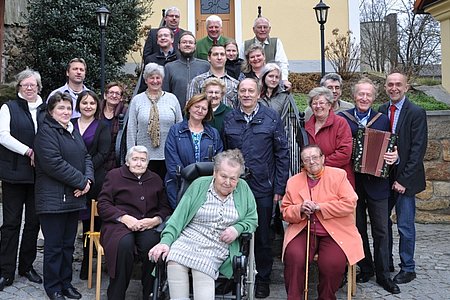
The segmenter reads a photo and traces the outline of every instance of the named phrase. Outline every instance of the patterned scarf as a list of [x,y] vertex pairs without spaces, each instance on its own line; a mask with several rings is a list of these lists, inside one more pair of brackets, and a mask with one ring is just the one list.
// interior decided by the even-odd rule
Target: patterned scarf
[[148,125],[148,133],[150,137],[152,143],[152,147],[156,148],[160,146],[160,127],[159,112],[158,108],[157,103],[161,96],[161,91],[159,94],[157,98],[152,100],[148,91],[145,91],[146,95],[150,101],[152,105],[151,105],[149,118]]

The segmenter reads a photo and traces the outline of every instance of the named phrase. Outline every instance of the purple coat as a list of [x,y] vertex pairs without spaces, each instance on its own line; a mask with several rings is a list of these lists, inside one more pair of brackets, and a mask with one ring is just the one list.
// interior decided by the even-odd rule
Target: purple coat
[[128,166],[124,165],[122,167],[113,169],[106,175],[102,190],[98,197],[98,208],[99,214],[102,220],[101,235],[101,243],[104,248],[107,267],[110,277],[114,278],[116,273],[115,268],[119,242],[122,237],[131,232],[124,224],[117,221],[118,217],[128,214],[138,219],[149,218],[159,216],[164,220],[171,212],[166,196],[162,181],[159,176],[152,172],[147,170],[139,179],[129,171]]

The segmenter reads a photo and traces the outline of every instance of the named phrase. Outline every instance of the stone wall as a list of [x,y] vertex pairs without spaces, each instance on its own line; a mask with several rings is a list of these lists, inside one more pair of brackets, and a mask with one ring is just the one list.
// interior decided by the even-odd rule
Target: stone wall
[[4,74],[4,81],[9,82],[13,81],[16,74],[25,69],[27,59],[25,58],[33,53],[24,53],[27,48],[27,42],[28,38],[27,31],[27,27],[25,26],[14,24],[16,25],[5,25],[4,30],[4,40],[3,59],[2,66],[4,69],[2,73]]
[[416,206],[417,208],[416,221],[423,223],[450,223],[450,111],[435,111],[431,112],[427,112],[428,130],[428,146],[424,161],[426,173],[427,186],[425,191],[417,195],[417,201]]

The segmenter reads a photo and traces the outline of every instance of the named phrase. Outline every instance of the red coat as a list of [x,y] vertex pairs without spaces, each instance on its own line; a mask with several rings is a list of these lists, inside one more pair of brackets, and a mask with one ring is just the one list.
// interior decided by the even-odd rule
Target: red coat
[[306,230],[307,220],[306,216],[300,213],[300,209],[305,199],[311,199],[320,205],[320,211],[316,212],[317,217],[323,226],[336,243],[341,247],[347,258],[348,262],[352,265],[364,257],[364,253],[362,245],[362,241],[355,224],[355,219],[354,212],[357,200],[357,196],[347,179],[343,170],[326,166],[324,172],[319,182],[315,187],[311,189],[311,197],[310,195],[307,180],[306,172],[304,171],[290,178],[287,184],[286,193],[282,201],[281,210],[285,221],[289,223],[285,233],[283,248],[283,256],[287,245],[294,238],[304,229]]
[[110,277],[114,278],[115,274],[116,260],[119,241],[122,237],[131,232],[124,224],[117,221],[118,217],[128,214],[138,219],[149,218],[159,216],[164,220],[171,212],[166,196],[162,181],[158,175],[148,170],[138,179],[135,175],[131,173],[126,165],[121,166],[123,167],[112,169],[106,176],[102,190],[98,197],[98,208],[99,214],[102,220],[101,235],[101,243],[104,248],[107,267]]
[[342,117],[338,116],[330,109],[329,115],[324,125],[315,134],[315,124],[316,120],[314,115],[306,122],[305,127],[308,134],[309,144],[316,144],[321,148],[322,152],[325,156],[325,165],[328,166],[344,169],[347,173],[347,177],[354,189],[355,187],[355,180],[351,162],[352,148],[352,135],[351,130],[346,120]]

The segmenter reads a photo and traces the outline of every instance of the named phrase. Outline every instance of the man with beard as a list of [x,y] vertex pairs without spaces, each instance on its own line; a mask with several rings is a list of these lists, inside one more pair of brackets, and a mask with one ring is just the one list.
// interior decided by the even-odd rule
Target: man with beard
[[[74,58],[68,63],[66,71],[67,80],[66,84],[56,89],[49,94],[47,101],[54,94],[58,91],[62,93],[67,93],[71,96],[73,104],[72,108],[76,106],[78,94],[84,91],[89,90],[84,84],[84,80],[86,75],[87,66],[85,60],[82,58]],[[72,118],[80,117],[80,113],[73,109]]]
[[191,32],[187,31],[180,35],[178,46],[179,53],[178,55],[179,59],[165,65],[165,75],[163,85],[163,90],[175,94],[178,99],[181,108],[183,109],[187,100],[186,98],[187,88],[193,78],[198,75],[207,72],[211,66],[206,61],[195,58],[194,55],[196,48],[196,40],[194,36]]

